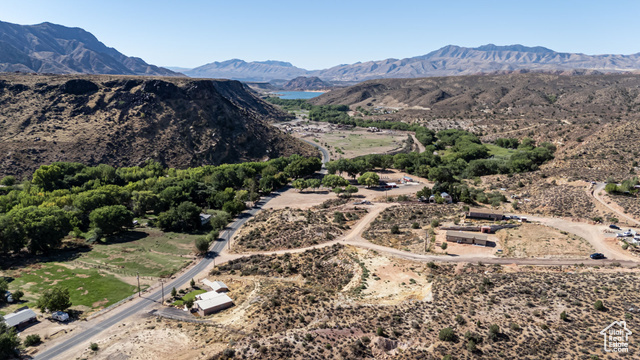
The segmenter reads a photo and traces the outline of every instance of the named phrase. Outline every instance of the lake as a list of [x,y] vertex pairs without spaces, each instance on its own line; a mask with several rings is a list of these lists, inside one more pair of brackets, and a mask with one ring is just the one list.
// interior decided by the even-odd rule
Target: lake
[[323,92],[319,92],[299,91],[278,91],[277,94],[282,99],[310,99],[318,96],[323,94]]

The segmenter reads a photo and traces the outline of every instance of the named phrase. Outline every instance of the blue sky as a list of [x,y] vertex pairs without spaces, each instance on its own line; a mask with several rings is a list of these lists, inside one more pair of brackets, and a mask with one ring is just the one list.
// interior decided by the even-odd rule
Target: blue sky
[[138,56],[150,63],[163,66],[195,67],[210,62],[238,58],[249,61],[262,60],[282,60],[307,69],[317,69],[362,61],[419,56],[449,44],[474,47],[490,43],[499,45],[520,44],[531,46],[543,46],[562,52],[630,54],[640,52],[637,36],[640,32],[640,1],[599,1],[581,0],[495,1],[367,0],[318,1],[306,0],[287,1],[197,0],[170,1],[160,0],[22,0],[0,2],[0,20],[20,24],[34,24],[47,21],[71,27],[80,27],[93,33],[99,40],[129,56]]

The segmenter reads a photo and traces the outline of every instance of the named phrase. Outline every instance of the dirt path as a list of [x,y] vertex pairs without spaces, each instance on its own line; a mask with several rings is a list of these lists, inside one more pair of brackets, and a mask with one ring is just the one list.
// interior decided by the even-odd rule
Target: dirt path
[[414,134],[412,132],[411,137],[413,138],[414,142],[414,143],[417,147],[418,148],[418,152],[421,153],[425,152],[426,149],[422,143],[418,141],[418,140]]
[[613,212],[622,218],[626,219],[626,220],[635,225],[640,226],[640,222],[632,217],[624,213],[619,207],[610,205],[609,203],[605,202],[601,196],[601,192],[605,190],[604,189],[606,185],[605,183],[598,183],[592,192],[593,197],[599,202]]

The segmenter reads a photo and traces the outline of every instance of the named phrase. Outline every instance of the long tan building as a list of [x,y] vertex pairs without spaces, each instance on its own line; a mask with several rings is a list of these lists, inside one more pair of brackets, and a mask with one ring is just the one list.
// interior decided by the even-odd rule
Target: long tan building
[[466,218],[486,219],[495,221],[499,221],[504,219],[504,212],[483,208],[471,208],[466,214]]
[[487,245],[488,239],[487,235],[480,233],[474,233],[458,231],[446,231],[446,240],[449,242],[454,242],[464,244],[475,244],[485,246]]

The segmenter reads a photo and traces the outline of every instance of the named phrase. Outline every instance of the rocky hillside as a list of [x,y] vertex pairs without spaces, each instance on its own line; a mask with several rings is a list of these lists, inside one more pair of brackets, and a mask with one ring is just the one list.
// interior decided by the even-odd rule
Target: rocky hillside
[[288,90],[321,90],[330,88],[332,85],[328,83],[323,81],[317,77],[305,77],[301,76],[287,82],[283,85],[283,89]]
[[163,68],[148,64],[139,58],[126,56],[114,49],[106,46],[90,33],[80,28],[71,28],[46,22],[38,25],[19,25],[0,21],[0,72],[30,72],[64,74],[72,74],[76,73],[91,74],[149,75],[154,76],[180,76],[181,74]]
[[138,165],[151,157],[171,167],[183,168],[205,164],[216,164],[269,158],[296,153],[307,155],[316,154],[315,150],[269,125],[268,121],[283,119],[286,115],[253,95],[239,82],[227,80],[194,80],[183,78],[152,79],[136,77],[95,76],[17,75],[0,76],[0,174],[28,175],[41,165],[57,161],[74,161],[93,165],[103,163],[120,166]]
[[246,81],[268,81],[276,79],[291,79],[305,74],[309,71],[298,68],[287,62],[275,61],[247,62],[238,59],[226,60],[228,61],[210,63],[184,72],[187,76],[202,78],[225,78]]
[[545,166],[546,174],[591,180],[604,180],[610,176],[621,179],[626,175],[640,172],[637,162],[640,151],[640,143],[631,135],[637,133],[640,122],[640,75],[626,74],[574,75],[576,76],[531,73],[502,75],[439,77],[412,79],[385,79],[368,81],[347,88],[333,90],[309,101],[317,105],[334,104],[347,104],[354,110],[360,105],[372,115],[356,115],[371,120],[387,120],[423,124],[435,130],[450,128],[463,128],[483,135],[484,142],[500,137],[532,138],[537,141],[551,141],[559,147],[555,160]]

